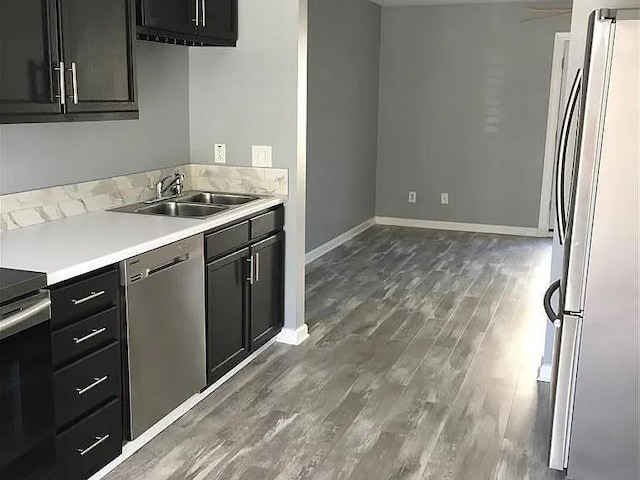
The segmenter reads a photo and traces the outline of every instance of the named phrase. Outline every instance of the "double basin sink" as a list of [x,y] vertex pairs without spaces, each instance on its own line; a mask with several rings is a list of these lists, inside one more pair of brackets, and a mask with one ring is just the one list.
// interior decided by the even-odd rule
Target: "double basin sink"
[[131,213],[151,215],[160,215],[174,217],[199,218],[206,218],[231,208],[251,202],[261,198],[253,195],[219,193],[191,191],[178,196],[170,197],[164,199],[152,200],[122,207],[111,209],[110,211],[126,213]]

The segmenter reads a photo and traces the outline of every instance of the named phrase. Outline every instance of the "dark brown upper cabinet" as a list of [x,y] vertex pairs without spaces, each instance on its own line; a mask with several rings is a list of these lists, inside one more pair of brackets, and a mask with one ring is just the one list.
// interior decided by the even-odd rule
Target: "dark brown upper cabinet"
[[235,46],[238,38],[238,0],[137,0],[137,31],[139,39],[193,46]]
[[134,9],[131,0],[1,0],[0,5],[0,123],[16,123],[124,119],[138,118],[135,82],[134,44],[135,38]]

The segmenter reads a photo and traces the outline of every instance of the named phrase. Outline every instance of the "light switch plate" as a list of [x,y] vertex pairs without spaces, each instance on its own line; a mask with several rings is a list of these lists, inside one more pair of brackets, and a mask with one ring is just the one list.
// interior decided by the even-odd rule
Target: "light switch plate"
[[226,145],[224,144],[215,144],[214,149],[214,161],[215,163],[222,164],[226,163]]
[[272,167],[272,146],[258,146],[254,145],[252,148],[252,166],[257,167]]

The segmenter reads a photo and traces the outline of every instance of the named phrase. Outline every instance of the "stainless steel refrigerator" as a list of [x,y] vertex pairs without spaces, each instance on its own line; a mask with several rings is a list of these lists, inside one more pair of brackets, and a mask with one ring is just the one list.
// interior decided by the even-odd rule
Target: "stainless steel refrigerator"
[[[562,278],[551,286],[545,296],[545,310],[556,327],[552,376],[552,420],[549,467],[566,471],[568,477],[577,480],[634,480],[639,478],[639,369],[638,344],[640,315],[639,220],[640,186],[638,178],[640,159],[640,80],[639,73],[640,25],[638,9],[597,10],[590,18],[585,64],[574,80],[563,121],[558,154],[556,186],[558,232],[564,247],[564,264]],[[552,307],[552,298],[558,290],[557,313]]]

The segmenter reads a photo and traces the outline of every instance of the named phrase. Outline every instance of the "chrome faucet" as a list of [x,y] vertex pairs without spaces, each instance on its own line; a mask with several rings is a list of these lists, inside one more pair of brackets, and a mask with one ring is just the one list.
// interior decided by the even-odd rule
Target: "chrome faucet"
[[[183,173],[180,173],[178,169],[175,169],[174,174],[163,178],[156,184],[156,199],[160,200],[164,198],[164,194],[169,191],[171,192],[171,196],[179,196],[183,194],[184,184],[185,178]],[[170,180],[172,182],[165,183]]]

